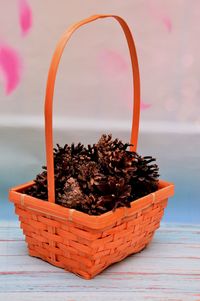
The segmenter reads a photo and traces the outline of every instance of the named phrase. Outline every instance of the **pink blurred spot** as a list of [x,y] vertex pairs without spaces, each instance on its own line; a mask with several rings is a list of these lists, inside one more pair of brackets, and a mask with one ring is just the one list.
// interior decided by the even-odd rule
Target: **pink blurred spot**
[[171,20],[167,15],[163,15],[161,19],[168,32],[171,32],[172,30],[172,24]]
[[30,6],[27,0],[19,0],[19,19],[22,35],[26,35],[29,31],[32,25],[32,11]]
[[108,73],[112,74],[111,75],[115,74],[119,74],[122,73],[127,70],[128,67],[126,62],[122,55],[116,51],[108,49],[104,49],[99,55],[99,62],[102,69]]
[[141,110],[145,110],[150,108],[151,106],[151,104],[147,103],[146,103],[141,100],[141,102],[140,106]]
[[[100,53],[99,58],[100,65],[104,72],[106,72],[105,71],[111,75],[117,74],[121,74],[127,72],[128,68],[128,65],[122,55],[115,51],[108,49],[106,49]],[[150,108],[151,106],[151,104],[146,103],[142,101],[141,102],[141,110],[145,110]],[[127,91],[127,97],[125,98],[130,99],[131,99],[131,93],[128,88]]]
[[21,78],[22,66],[22,62],[20,57],[16,50],[8,46],[4,45],[0,45],[0,71],[2,71],[2,73],[5,83],[5,90],[7,95],[11,93],[14,89],[15,90],[19,83]]
[[148,2],[150,10],[152,14],[156,19],[161,21],[164,26],[169,33],[172,31],[172,23],[171,19],[165,11],[153,0]]

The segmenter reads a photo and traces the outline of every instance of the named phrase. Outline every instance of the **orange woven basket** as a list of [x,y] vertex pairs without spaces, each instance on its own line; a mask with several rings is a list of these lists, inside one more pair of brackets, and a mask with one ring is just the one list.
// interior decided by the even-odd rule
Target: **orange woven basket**
[[87,279],[92,278],[113,263],[121,260],[131,254],[136,253],[144,249],[151,240],[155,231],[159,226],[169,197],[173,195],[174,189],[174,184],[159,180],[159,189],[155,192],[132,202],[130,208],[123,207],[103,214],[99,216],[93,216],[71,209],[65,208],[55,203],[54,163],[53,156],[52,108],[55,80],[60,59],[66,44],[75,30],[85,24],[101,18],[113,17],[118,21],[122,28],[127,40],[129,48],[133,73],[133,77],[134,93],[133,97],[134,103],[132,129],[131,137],[132,151],[136,150],[138,136],[140,107],[140,82],[138,64],[136,51],[132,35],[127,24],[121,17],[113,15],[96,15],[77,23],[69,28],[60,40],[54,53],[50,68],[47,82],[45,106],[45,127],[48,191],[48,202],[32,197],[26,194],[22,193],[24,189],[34,184],[32,181],[14,188],[11,188],[9,192],[9,198],[15,205],[15,209],[21,223],[21,227],[26,237],[29,253],[32,256],[38,257],[58,267],[63,268]]

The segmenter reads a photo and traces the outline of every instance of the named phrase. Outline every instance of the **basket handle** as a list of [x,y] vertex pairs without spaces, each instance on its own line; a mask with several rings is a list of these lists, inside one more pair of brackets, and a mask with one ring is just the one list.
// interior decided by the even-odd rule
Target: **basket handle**
[[114,15],[95,15],[76,23],[73,25],[65,32],[61,38],[58,43],[52,59],[48,75],[46,90],[45,105],[45,129],[46,151],[47,172],[48,192],[48,198],[49,202],[55,203],[55,190],[54,169],[53,146],[53,140],[52,117],[52,110],[54,90],[56,75],[59,63],[64,49],[68,41],[74,32],[81,26],[96,20],[103,18],[111,17],[117,20],[121,26],[126,37],[129,49],[131,59],[132,71],[134,74],[133,79],[134,93],[133,98],[134,102],[133,111],[133,118],[132,123],[131,138],[130,142],[134,145],[130,148],[132,152],[135,151],[137,147],[138,133],[139,128],[140,106],[140,83],[139,70],[137,56],[135,47],[132,35],[130,30],[127,24],[121,17]]

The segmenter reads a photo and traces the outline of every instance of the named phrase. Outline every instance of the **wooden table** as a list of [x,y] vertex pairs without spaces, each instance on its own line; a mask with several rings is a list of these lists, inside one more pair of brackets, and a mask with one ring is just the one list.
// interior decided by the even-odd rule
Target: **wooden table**
[[113,265],[93,280],[84,280],[74,275],[35,258],[29,257],[27,254],[26,245],[21,231],[16,223],[4,221],[0,223],[0,301],[27,301],[31,300],[64,301],[109,301],[113,300],[117,301],[148,300],[200,300],[200,226],[194,225],[184,225],[162,224],[160,229],[156,233],[152,242],[147,248],[140,253],[129,257],[121,262]]

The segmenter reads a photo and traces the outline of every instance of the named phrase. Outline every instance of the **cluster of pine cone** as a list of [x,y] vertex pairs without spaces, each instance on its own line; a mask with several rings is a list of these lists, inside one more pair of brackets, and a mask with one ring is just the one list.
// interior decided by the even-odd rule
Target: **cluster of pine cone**
[[[90,145],[86,148],[80,143],[76,145],[66,145],[62,148],[58,143],[54,151],[55,185],[56,203],[65,207],[72,208],[86,213],[92,215],[98,215],[123,206],[130,207],[130,202],[157,190],[158,188],[158,166],[154,163],[155,159],[149,156],[143,157],[139,156],[136,152],[130,152],[127,148],[131,145],[122,143],[119,139],[112,140],[112,135],[104,135],[100,139],[97,144]],[[35,180],[35,184],[26,190],[25,193],[43,200],[48,200],[47,187],[47,174],[46,167],[43,165],[43,172],[38,175]]]

